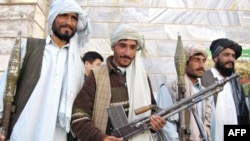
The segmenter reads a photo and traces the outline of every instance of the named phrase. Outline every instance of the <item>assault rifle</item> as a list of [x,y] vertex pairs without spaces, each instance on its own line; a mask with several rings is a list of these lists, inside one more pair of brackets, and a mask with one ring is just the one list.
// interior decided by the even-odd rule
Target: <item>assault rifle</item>
[[[128,123],[125,113],[122,106],[115,106],[107,109],[109,116],[109,117],[114,128],[112,135],[116,137],[122,138],[126,140],[142,132],[151,128],[150,121],[150,117],[145,117]],[[187,98],[181,100],[175,104],[165,109],[161,109],[157,114],[167,120],[169,117],[185,109],[190,107],[199,102],[223,90],[223,86],[229,81],[238,77],[239,77],[239,75],[235,73],[229,77],[227,77],[221,80],[216,81],[215,83]],[[138,113],[142,113],[152,109],[153,105],[150,105],[146,106],[136,110],[138,115]]]

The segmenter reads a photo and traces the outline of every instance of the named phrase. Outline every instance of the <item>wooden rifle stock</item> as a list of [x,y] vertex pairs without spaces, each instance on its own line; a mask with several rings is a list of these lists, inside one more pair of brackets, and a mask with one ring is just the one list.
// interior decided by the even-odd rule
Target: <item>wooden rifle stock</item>
[[[223,90],[223,86],[229,81],[232,79],[239,77],[239,75],[235,73],[229,77],[226,78],[215,82],[215,83],[204,89],[187,98],[181,100],[175,104],[169,107],[170,108],[163,109],[159,112],[157,114],[167,120],[170,116],[172,116],[177,113],[185,109],[190,107],[199,102],[207,98],[212,95],[216,94],[221,91]],[[150,121],[150,117],[145,117],[131,122],[125,125],[123,125],[120,127],[114,129],[112,133],[113,136],[120,137],[126,140],[134,136],[135,135],[151,128]],[[110,115],[113,116],[118,116],[116,115]],[[146,110],[148,107],[147,105],[147,107]]]

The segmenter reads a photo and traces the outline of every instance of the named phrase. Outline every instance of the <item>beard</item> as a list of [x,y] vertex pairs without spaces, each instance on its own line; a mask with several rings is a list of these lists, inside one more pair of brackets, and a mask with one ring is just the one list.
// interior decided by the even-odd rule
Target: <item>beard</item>
[[226,76],[231,76],[235,71],[234,64],[233,62],[233,67],[231,68],[226,68],[223,63],[219,60],[215,63],[215,68],[219,71],[221,75]]
[[72,34],[68,33],[70,32],[63,33],[65,34],[60,33],[59,29],[61,28],[59,26],[57,29],[55,22],[52,24],[52,30],[55,35],[56,36],[61,40],[68,42],[69,42],[70,38],[74,36],[75,32],[74,30]]

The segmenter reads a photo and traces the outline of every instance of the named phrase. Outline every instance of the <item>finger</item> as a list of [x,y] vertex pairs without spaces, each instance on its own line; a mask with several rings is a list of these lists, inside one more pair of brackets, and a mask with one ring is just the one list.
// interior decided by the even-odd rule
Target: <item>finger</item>
[[153,130],[157,131],[164,127],[166,123],[165,119],[157,115],[153,115],[152,117],[151,115],[150,123],[152,127]]

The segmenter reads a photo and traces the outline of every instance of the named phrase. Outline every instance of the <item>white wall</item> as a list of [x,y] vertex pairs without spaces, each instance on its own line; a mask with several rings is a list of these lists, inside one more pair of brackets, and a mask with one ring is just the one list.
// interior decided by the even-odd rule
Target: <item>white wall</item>
[[[201,0],[76,0],[89,15],[91,21],[92,33],[91,38],[84,50],[95,50],[106,56],[112,54],[109,43],[110,34],[116,25],[123,23],[127,23],[136,26],[141,32],[145,36],[146,46],[150,53],[148,58],[144,60],[145,67],[151,79],[154,91],[156,92],[161,83],[168,83],[177,77],[174,64],[174,56],[177,38],[177,32],[181,33],[184,45],[190,42],[195,42],[200,43],[208,48],[212,40],[222,37],[230,38],[240,43],[245,48],[250,48],[250,0],[211,0],[207,1]],[[5,70],[11,48],[13,44],[13,40],[18,30],[22,30],[24,37],[30,36],[37,37],[44,37],[46,32],[45,28],[46,14],[46,5],[47,0],[28,0],[36,2],[27,3],[7,4],[0,5],[0,71]]]

